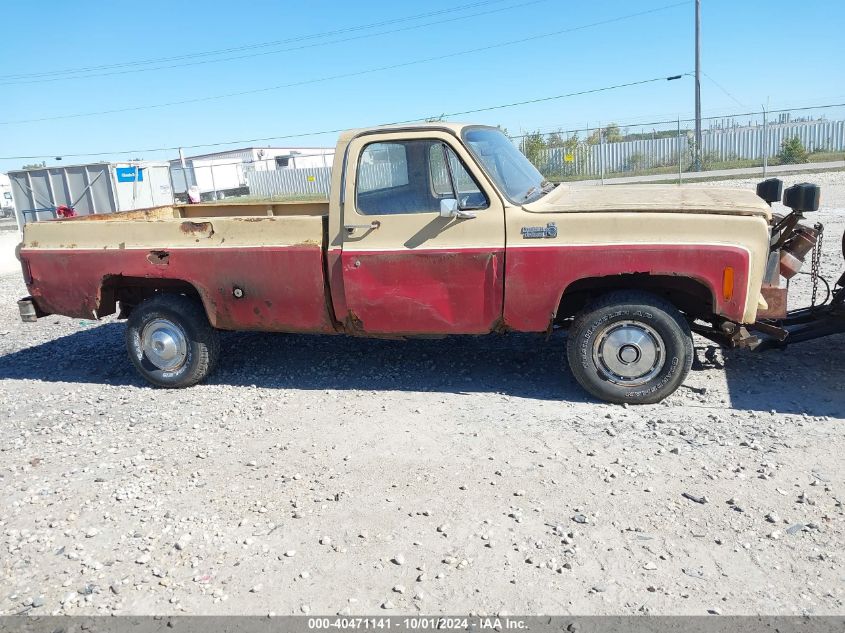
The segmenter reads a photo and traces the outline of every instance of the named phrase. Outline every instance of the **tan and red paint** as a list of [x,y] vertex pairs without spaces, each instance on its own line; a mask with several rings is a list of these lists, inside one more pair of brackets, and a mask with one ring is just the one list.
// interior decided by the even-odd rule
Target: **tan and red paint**
[[274,247],[202,247],[162,249],[22,249],[21,258],[29,290],[42,312],[85,318],[103,315],[103,291],[122,278],[181,281],[193,285],[203,302],[211,324],[219,329],[330,333],[343,331],[365,335],[443,334],[481,334],[505,328],[520,331],[547,331],[567,288],[578,280],[632,273],[690,278],[709,289],[715,313],[729,320],[741,321],[745,311],[750,262],[749,251],[737,246],[678,244],[508,246],[504,248],[463,248],[327,251],[319,243]]

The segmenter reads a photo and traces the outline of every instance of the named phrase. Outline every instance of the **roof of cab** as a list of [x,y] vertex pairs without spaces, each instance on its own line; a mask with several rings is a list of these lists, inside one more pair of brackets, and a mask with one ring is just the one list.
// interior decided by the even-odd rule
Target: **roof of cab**
[[416,130],[447,130],[459,136],[464,127],[493,127],[491,126],[482,126],[478,124],[447,122],[423,122],[415,123],[406,123],[386,125],[352,129],[342,132],[339,137],[339,141],[347,142],[356,137],[364,134],[396,131],[405,130],[411,131]]

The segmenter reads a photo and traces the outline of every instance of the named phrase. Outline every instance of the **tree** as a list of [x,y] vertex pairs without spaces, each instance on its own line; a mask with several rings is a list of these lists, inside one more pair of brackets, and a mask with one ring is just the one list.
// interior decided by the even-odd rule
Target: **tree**
[[545,158],[544,153],[548,146],[540,131],[525,134],[522,140],[522,149],[523,153],[533,165],[539,169]]
[[[619,125],[613,122],[612,122],[602,128],[594,130],[592,134],[587,138],[586,142],[591,145],[599,144],[602,140],[607,143],[610,142],[618,142],[624,140]],[[601,138],[599,135],[601,132]]]
[[549,133],[547,141],[547,146],[550,148],[561,148],[566,147],[567,141],[562,135],[560,131]]
[[794,136],[785,140],[781,143],[781,147],[777,157],[781,164],[801,164],[809,162],[808,152],[798,136]]
[[21,167],[21,169],[25,170],[30,169],[37,169],[41,168],[46,167],[46,161],[42,161],[41,163],[26,164]]
[[605,138],[605,142],[618,142],[623,140],[623,136],[621,133],[619,125],[615,123],[611,122],[604,128]]

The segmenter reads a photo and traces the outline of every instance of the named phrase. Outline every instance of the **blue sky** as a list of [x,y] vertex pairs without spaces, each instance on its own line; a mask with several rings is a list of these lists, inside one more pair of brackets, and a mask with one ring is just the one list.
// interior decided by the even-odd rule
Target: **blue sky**
[[[505,46],[501,44],[676,4],[671,0],[432,0],[428,2],[247,0],[110,2],[41,0],[3,3],[3,36],[0,40],[0,156],[64,155],[63,164],[141,157],[148,160],[174,158],[175,151],[148,151],[153,148],[196,145],[370,125],[485,107],[693,71],[693,3],[566,33]],[[844,102],[841,37],[845,24],[845,3],[832,0],[703,0],[703,108],[706,116],[750,110]],[[693,80],[675,80],[457,117],[507,127],[511,133],[558,127],[570,129],[612,121],[631,123],[691,116],[693,109]],[[247,91],[300,82],[313,83],[196,103],[28,123],[16,121],[122,109]],[[44,75],[56,71],[189,55],[222,49],[242,49],[226,53],[64,75]],[[361,75],[314,82],[319,79],[486,47],[483,51]],[[322,146],[334,144],[334,133],[296,139],[265,141],[256,145]],[[387,21],[393,23],[319,38],[308,36]],[[0,159],[0,171],[17,168],[33,159]],[[298,41],[254,48],[256,44],[306,37]],[[72,158],[68,154],[90,152],[98,156]],[[437,13],[407,21],[408,16]],[[192,154],[217,148],[188,150]]]

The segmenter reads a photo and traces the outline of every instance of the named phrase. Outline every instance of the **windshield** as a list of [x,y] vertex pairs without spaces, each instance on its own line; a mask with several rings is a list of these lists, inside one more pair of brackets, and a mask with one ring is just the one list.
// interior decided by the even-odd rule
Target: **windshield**
[[500,130],[490,128],[469,128],[463,132],[463,137],[472,152],[482,165],[498,187],[510,201],[519,204],[535,199],[543,194],[544,177]]

